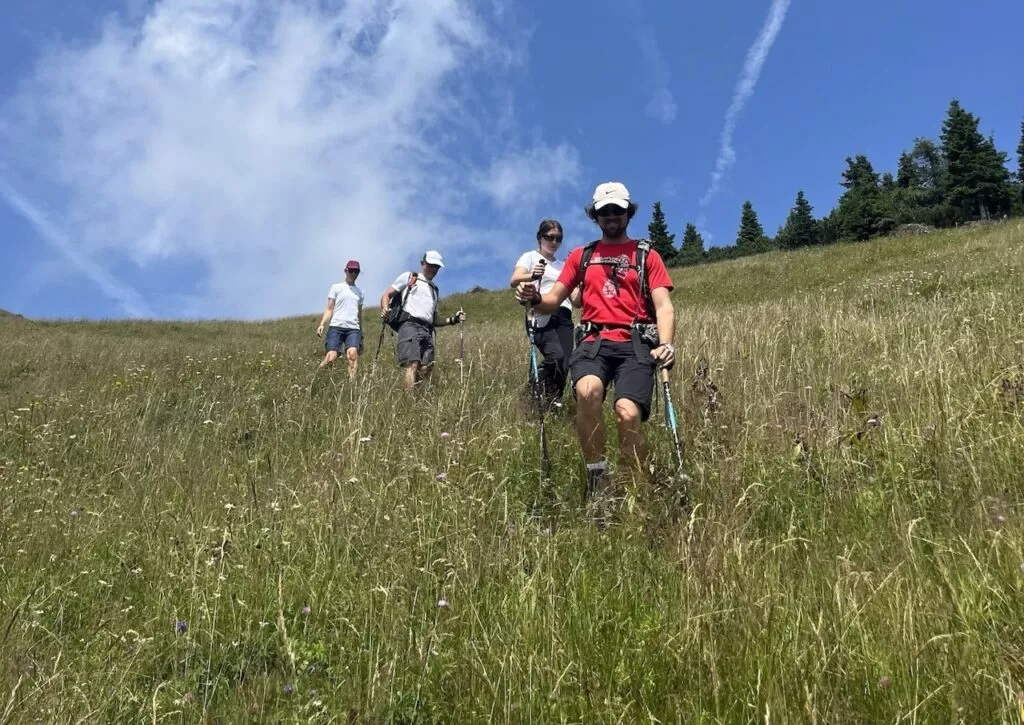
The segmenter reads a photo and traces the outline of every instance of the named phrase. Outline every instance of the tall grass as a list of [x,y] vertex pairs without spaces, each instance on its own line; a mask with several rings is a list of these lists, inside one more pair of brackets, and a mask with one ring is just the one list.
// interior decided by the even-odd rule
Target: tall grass
[[[520,407],[528,357],[519,309],[505,292],[450,298],[442,306],[467,309],[466,360],[458,365],[458,329],[438,330],[440,364],[431,390],[416,400],[400,392],[390,337],[377,367],[371,364],[378,326],[372,321],[357,385],[340,370],[309,385],[321,351],[313,335],[314,317],[256,324],[50,323],[0,318],[0,722],[1024,722],[1024,294],[1024,227],[1018,222],[982,230],[771,255],[675,273],[679,357],[672,381],[693,481],[691,518],[673,526],[656,491],[631,486],[615,525],[600,531],[580,508],[581,466],[568,414],[549,424],[556,485],[542,517],[527,514],[538,495],[537,433]],[[668,434],[653,418],[646,428],[662,466],[671,462]]]

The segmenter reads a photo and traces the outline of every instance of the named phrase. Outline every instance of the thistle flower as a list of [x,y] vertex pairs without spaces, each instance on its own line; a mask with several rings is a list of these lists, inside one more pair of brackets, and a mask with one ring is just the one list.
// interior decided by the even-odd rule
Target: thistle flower
[[175,631],[179,634],[183,634],[187,633],[189,626],[188,622],[185,620],[176,620],[175,627]]

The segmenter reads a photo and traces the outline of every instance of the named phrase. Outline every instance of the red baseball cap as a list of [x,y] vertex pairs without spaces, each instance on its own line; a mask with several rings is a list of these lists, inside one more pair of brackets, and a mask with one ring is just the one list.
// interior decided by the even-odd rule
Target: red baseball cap
[[360,270],[360,266],[358,260],[349,260],[347,263],[345,268],[346,270],[351,269]]

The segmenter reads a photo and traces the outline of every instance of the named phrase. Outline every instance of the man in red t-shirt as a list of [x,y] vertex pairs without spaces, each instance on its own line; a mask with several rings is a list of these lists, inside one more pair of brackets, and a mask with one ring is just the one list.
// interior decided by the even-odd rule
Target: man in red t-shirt
[[608,385],[615,384],[614,408],[622,459],[635,466],[645,468],[647,454],[640,423],[650,416],[656,368],[673,364],[674,311],[669,294],[673,285],[660,255],[652,249],[648,252],[645,264],[650,300],[643,299],[637,265],[637,241],[628,237],[627,228],[637,209],[623,183],[611,182],[598,185],[586,213],[601,228],[602,238],[596,242],[582,281],[579,273],[585,247],[575,248],[567,257],[561,275],[549,293],[542,295],[528,282],[516,288],[519,300],[533,303],[538,314],[552,313],[582,283],[582,324],[584,335],[569,360],[577,405],[577,431],[587,468],[587,495],[592,496],[606,485],[608,477],[601,409]]

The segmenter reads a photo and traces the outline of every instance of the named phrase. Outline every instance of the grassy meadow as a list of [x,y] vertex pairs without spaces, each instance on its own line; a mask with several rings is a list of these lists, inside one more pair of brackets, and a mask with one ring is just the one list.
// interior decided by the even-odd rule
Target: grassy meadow
[[[390,333],[377,366],[371,364],[380,327],[368,312],[366,351],[357,386],[340,369],[309,384],[323,351],[313,333],[318,316],[261,323],[41,322],[0,316],[0,723],[480,723],[1023,723],[1024,700],[1024,222],[770,255],[674,272],[678,358],[671,380],[692,482],[690,517],[674,525],[661,493],[631,482],[614,525],[599,531],[579,505],[584,478],[569,411],[548,421],[556,485],[539,517],[527,514],[539,491],[537,431],[520,405],[528,364],[520,309],[506,292],[448,297],[441,309],[468,311],[462,366],[457,327],[438,330],[439,364],[433,385],[420,400],[401,393]],[[661,465],[671,464],[671,444],[659,408],[646,429]]]

